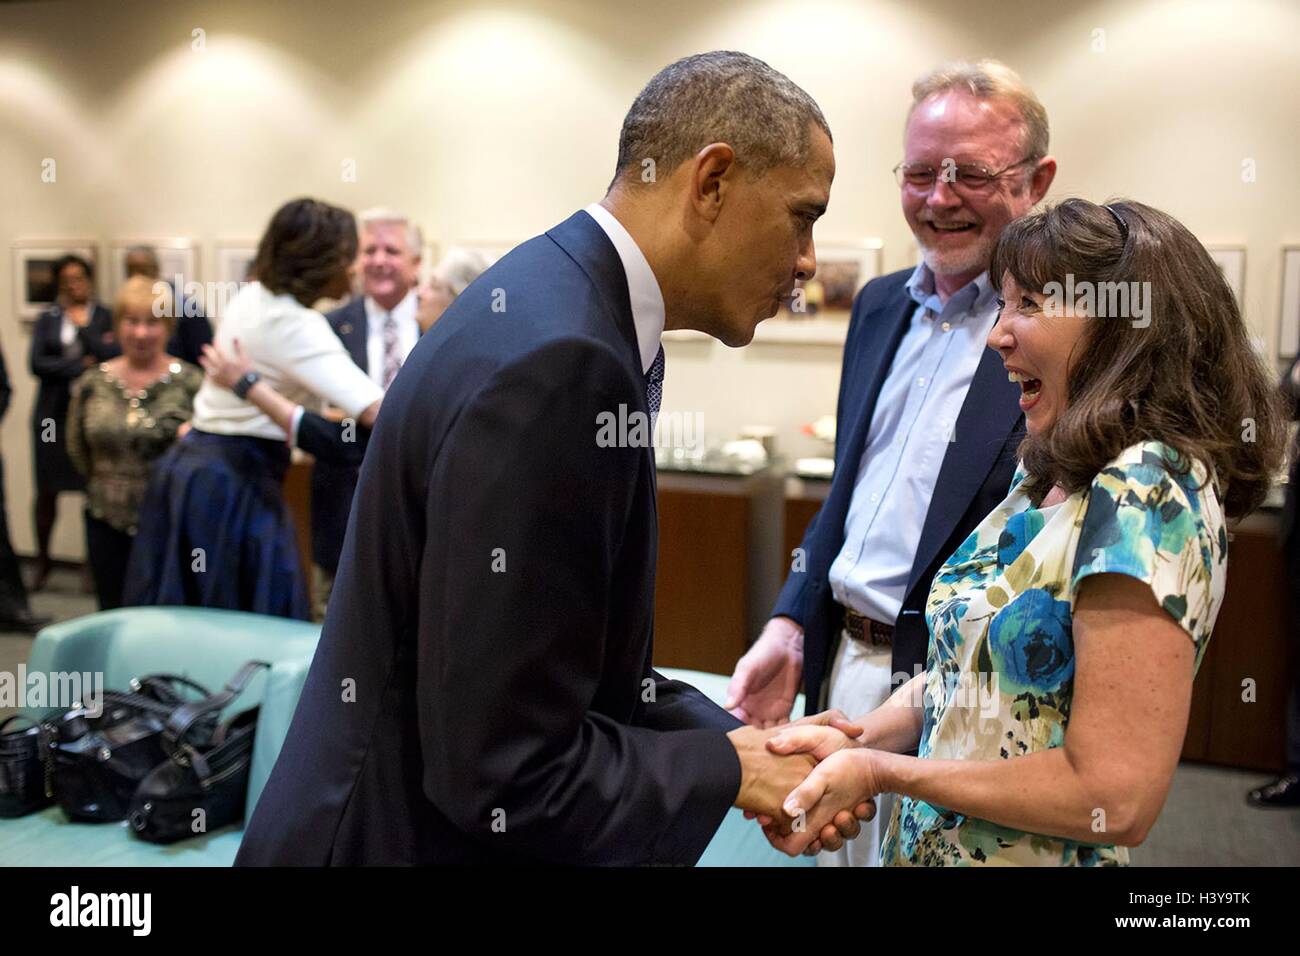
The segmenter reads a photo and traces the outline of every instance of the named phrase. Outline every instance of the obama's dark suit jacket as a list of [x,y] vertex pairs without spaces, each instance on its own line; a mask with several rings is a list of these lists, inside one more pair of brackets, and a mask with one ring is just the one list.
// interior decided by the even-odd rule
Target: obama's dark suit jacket
[[646,412],[645,387],[624,271],[613,245],[588,213],[582,212],[510,253],[468,288],[413,351],[386,397],[365,458],[322,638],[282,752],[245,832],[238,864],[483,863],[690,864],[699,857],[739,790],[740,764],[723,732],[739,724],[692,688],[661,679],[651,668],[653,588],[657,541],[654,464],[650,447],[603,447],[597,438],[601,413]]

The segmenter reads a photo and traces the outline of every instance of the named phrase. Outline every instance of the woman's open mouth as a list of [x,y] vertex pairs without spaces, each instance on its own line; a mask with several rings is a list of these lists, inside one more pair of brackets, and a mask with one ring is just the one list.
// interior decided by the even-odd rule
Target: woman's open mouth
[[1041,380],[1033,378],[1014,370],[1008,370],[1009,381],[1019,383],[1022,388],[1022,394],[1019,401],[1019,406],[1022,411],[1026,411],[1034,405],[1039,399],[1042,386]]

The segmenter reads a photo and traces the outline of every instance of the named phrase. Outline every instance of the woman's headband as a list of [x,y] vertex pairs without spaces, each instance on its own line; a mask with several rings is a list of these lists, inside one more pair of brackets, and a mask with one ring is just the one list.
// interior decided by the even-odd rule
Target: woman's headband
[[1122,238],[1122,242],[1127,243],[1129,235],[1129,230],[1128,226],[1123,218],[1115,208],[1109,205],[1102,206],[1110,213],[1115,220],[1120,230]]

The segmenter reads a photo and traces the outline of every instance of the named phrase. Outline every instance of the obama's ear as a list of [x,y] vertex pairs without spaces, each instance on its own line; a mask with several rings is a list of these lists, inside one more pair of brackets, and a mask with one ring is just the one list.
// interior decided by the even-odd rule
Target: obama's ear
[[689,197],[692,207],[700,217],[710,222],[716,221],[727,193],[737,173],[738,168],[734,149],[726,143],[719,142],[704,146],[689,162]]

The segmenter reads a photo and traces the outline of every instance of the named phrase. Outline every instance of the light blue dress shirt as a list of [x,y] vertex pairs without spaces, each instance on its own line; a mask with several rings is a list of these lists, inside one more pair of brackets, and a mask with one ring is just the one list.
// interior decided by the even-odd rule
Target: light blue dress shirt
[[844,545],[828,571],[833,595],[838,602],[882,623],[895,624],[902,604],[934,488],[960,412],[997,315],[996,294],[986,272],[941,304],[928,266],[919,264],[905,287],[917,306],[888,372],[875,407],[845,523]]

